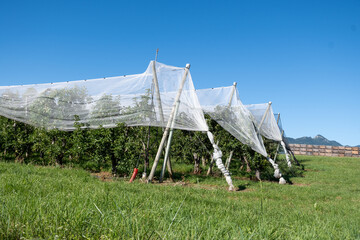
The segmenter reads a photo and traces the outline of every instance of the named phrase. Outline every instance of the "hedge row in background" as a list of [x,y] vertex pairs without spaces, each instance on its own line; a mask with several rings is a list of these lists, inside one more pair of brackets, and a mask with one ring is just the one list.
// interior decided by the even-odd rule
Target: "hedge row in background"
[[[65,132],[55,129],[49,131],[33,127],[29,125],[2,117],[0,117],[0,156],[3,161],[11,161],[44,165],[56,165],[81,167],[93,171],[108,171],[121,176],[128,176],[134,167],[139,164],[141,168],[149,169],[151,162],[155,155],[162,136],[162,129],[153,127],[128,127],[123,124],[118,124],[116,128],[85,129],[79,124],[75,124],[76,130],[69,132]],[[223,162],[233,150],[233,158],[230,169],[234,173],[240,173],[253,176],[256,170],[270,173],[264,177],[271,178],[271,169],[265,158],[239,142],[214,121],[207,118],[208,125],[215,136],[223,153]],[[175,130],[171,150],[171,163],[179,163],[194,164],[194,172],[199,173],[202,166],[208,166],[211,160],[212,147],[205,133]],[[268,152],[273,157],[277,143],[264,141]]]

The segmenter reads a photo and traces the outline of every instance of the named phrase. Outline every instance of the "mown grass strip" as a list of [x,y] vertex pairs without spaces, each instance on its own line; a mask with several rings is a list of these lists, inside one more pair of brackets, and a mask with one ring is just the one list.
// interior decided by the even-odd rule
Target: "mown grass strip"
[[360,179],[358,175],[360,159],[347,158],[300,157],[307,170],[303,177],[291,178],[294,184],[282,186],[274,182],[255,182],[238,179],[233,180],[236,186],[241,186],[242,191],[226,192],[226,184],[222,178],[201,178],[200,183],[187,184],[145,184],[138,181],[130,184],[123,180],[104,182],[79,169],[65,169],[8,163],[0,163],[0,239],[139,239],[225,239],[353,239],[360,238]]

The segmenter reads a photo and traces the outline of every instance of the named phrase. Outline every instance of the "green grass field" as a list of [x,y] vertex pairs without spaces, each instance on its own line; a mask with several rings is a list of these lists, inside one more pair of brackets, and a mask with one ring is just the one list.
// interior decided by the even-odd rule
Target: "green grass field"
[[299,157],[307,170],[302,177],[291,178],[293,185],[280,185],[274,182],[256,182],[234,178],[234,183],[241,191],[228,192],[226,182],[221,178],[198,178],[194,176],[187,182],[156,184],[144,184],[138,180],[131,184],[121,178],[111,181],[102,181],[85,171],[76,169],[65,169],[8,163],[0,163],[0,239],[360,239],[360,158]]

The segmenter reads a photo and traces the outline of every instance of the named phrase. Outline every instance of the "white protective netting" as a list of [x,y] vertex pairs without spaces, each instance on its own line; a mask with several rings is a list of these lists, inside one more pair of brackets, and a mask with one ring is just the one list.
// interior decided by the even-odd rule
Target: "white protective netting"
[[286,144],[287,146],[288,144],[286,137],[286,134],[284,130],[282,125],[282,121],[280,115],[280,113],[274,113],[274,118],[276,119],[277,123],[278,126],[282,136],[282,142],[283,140]]
[[260,134],[266,138],[271,140],[278,141],[281,145],[285,153],[287,163],[289,167],[291,167],[291,163],[285,144],[283,140],[282,132],[279,127],[277,120],[273,112],[271,105],[271,103],[265,103],[261,104],[257,104],[245,105],[246,108],[251,112],[254,117],[255,121],[255,123]]
[[274,113],[274,116],[277,121],[280,131],[282,135],[282,139],[286,144],[287,145],[289,144],[287,138],[286,133],[282,125],[282,120],[280,114],[281,113]]
[[274,113],[274,118],[276,119],[278,126],[280,130],[281,133],[283,131],[282,122],[280,116],[280,114],[278,113]]
[[[259,133],[266,138],[269,139],[276,141],[282,141],[282,135],[274,115],[271,105],[270,106],[268,102],[263,104],[257,104],[245,105],[246,108],[251,112],[255,119],[255,124],[258,129]],[[264,119],[260,127],[260,130],[259,128],[260,122],[261,124],[262,119]]]
[[213,119],[226,130],[241,142],[246,145],[250,146],[253,150],[267,157],[267,153],[264,145],[262,139],[258,137],[253,122],[254,120],[252,115],[244,106],[240,100],[238,92],[234,85],[229,87],[223,87],[217,88],[196,90],[201,106],[205,113],[209,114],[212,119]]
[[[169,118],[185,69],[183,68],[170,66],[156,62],[155,66],[161,100],[159,100],[154,82],[153,60],[145,72],[141,74],[87,80],[16,86],[6,86],[0,87],[0,115],[35,126],[50,129],[56,128],[61,130],[68,131],[75,129],[74,124],[77,122],[88,128],[109,127],[115,127],[120,121],[128,126],[154,126],[165,127]],[[204,118],[202,109],[197,98],[192,79],[189,72],[182,92],[179,107],[173,128],[194,131],[207,131],[208,127]]]

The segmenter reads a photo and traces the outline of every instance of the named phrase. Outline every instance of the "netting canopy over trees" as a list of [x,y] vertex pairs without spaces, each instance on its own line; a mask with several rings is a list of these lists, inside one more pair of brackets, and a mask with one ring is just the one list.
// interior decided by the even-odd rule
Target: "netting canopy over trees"
[[[75,129],[74,123],[77,122],[88,128],[97,128],[101,125],[105,128],[114,127],[121,121],[128,126],[152,126],[165,127],[168,121],[181,82],[185,72],[185,68],[174,67],[152,61],[144,73],[124,76],[76,81],[16,86],[8,86],[0,87],[0,115],[22,122],[39,127],[69,131]],[[177,114],[173,128],[194,131],[207,131],[208,127],[205,121],[202,110],[198,101],[190,73],[188,73],[179,101]]]
[[[171,164],[167,165],[173,133],[173,129],[206,132],[213,149],[211,165],[214,161],[229,185],[229,191],[234,189],[229,170],[223,165],[222,158],[223,154],[209,129],[204,116],[204,111],[223,128],[241,142],[265,157],[271,164],[274,169],[274,177],[280,178],[279,183],[285,183],[277,164],[270,158],[267,152],[261,135],[270,139],[281,141],[282,137],[271,109],[267,108],[264,116],[264,105],[252,105],[245,107],[240,100],[236,86],[206,89],[196,91],[189,71],[190,65],[183,68],[170,66],[152,61],[144,73],[97,79],[41,84],[10,86],[0,86],[0,116],[35,126],[37,130],[49,130],[61,132],[64,136],[60,137],[55,134],[49,138],[52,145],[59,147],[55,161],[61,163],[65,153],[61,152],[68,141],[63,131],[75,131],[73,145],[81,149],[77,141],[81,131],[86,135],[86,129],[111,130],[123,123],[125,127],[140,126],[148,126],[148,132],[147,143],[143,145],[147,165],[149,165],[149,153],[150,126],[157,127],[163,127],[163,134],[147,181],[152,182],[164,148],[165,150],[163,165],[159,181],[162,181],[166,165],[171,171]],[[116,154],[112,151],[111,156],[112,171],[116,172],[119,162]],[[109,141],[107,145],[115,146],[114,131],[108,134]],[[20,156],[29,152],[29,143],[25,150],[21,152]],[[125,137],[118,146],[124,145],[125,139],[135,140]],[[74,158],[73,154],[69,154],[69,158]],[[75,157],[81,154],[76,152]],[[86,146],[93,145],[85,143]],[[122,149],[117,152],[126,151]]]
[[0,115],[4,117],[49,130],[54,129],[65,131],[72,131],[78,128],[111,128],[116,127],[119,123],[123,123],[127,126],[144,126],[165,127],[164,132],[147,182],[152,182],[168,134],[169,138],[167,142],[162,173],[160,179],[162,179],[165,164],[168,158],[173,129],[207,132],[209,138],[214,148],[213,158],[225,177],[231,189],[234,189],[229,172],[222,166],[222,153],[214,141],[213,135],[209,131],[203,112],[196,94],[192,79],[189,72],[190,64],[183,68],[170,66],[152,61],[145,72],[140,74],[106,78],[66,82],[0,87]]
[[289,167],[291,167],[291,163],[285,144],[283,140],[283,133],[280,129],[277,121],[274,114],[271,106],[271,102],[267,103],[261,104],[256,104],[246,105],[245,107],[251,112],[254,117],[255,121],[255,125],[256,125],[260,134],[266,138],[271,140],[278,141],[282,146],[285,153],[286,159]]
[[271,139],[275,141],[282,141],[281,131],[280,130],[276,120],[270,103],[265,103],[263,104],[255,104],[245,105],[246,108],[251,112],[254,117],[255,121],[255,123],[261,135],[269,139]]
[[[266,157],[274,169],[274,177],[279,178],[279,183],[283,184],[287,182],[285,180],[282,176],[277,164],[269,157],[261,137],[259,130],[261,128],[261,124],[257,124],[257,118],[244,106],[240,100],[238,92],[236,88],[236,82],[232,87],[211,88],[213,89],[196,90],[199,100],[204,112],[208,114],[226,130],[244,144],[250,146],[255,151]],[[273,118],[273,113],[271,111],[272,116]]]
[[244,144],[250,146],[255,151],[266,157],[268,155],[266,151],[265,147],[261,138],[259,138],[253,123],[253,116],[244,106],[241,101],[237,90],[235,86],[228,87],[225,87],[196,90],[201,105],[205,113],[209,114],[211,118],[217,122],[226,130]]

